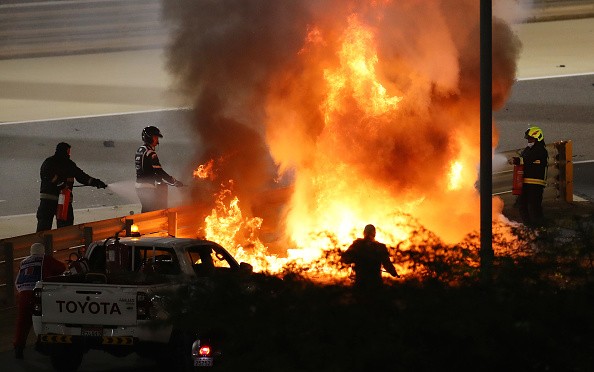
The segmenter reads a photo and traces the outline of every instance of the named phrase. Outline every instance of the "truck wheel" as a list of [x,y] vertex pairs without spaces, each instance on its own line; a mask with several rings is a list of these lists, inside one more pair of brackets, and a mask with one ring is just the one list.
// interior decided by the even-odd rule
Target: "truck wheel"
[[83,352],[70,349],[66,349],[58,351],[53,352],[50,356],[52,366],[56,371],[63,372],[76,372],[80,366],[82,362],[83,356]]

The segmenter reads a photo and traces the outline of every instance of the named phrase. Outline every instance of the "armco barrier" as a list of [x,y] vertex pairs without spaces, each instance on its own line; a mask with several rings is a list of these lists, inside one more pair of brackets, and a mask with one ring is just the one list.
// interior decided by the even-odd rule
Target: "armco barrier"
[[[160,234],[179,237],[196,237],[200,236],[199,226],[208,212],[206,206],[192,205],[155,211],[88,223],[0,240],[0,303],[11,304],[14,298],[14,280],[20,261],[28,255],[31,244],[38,242],[44,243],[48,252],[52,252],[55,257],[62,261],[66,260],[72,252],[77,252],[80,248],[88,246],[92,241],[105,239],[114,235],[119,232],[121,236],[129,233],[132,224],[138,225],[141,234]],[[547,145],[549,156],[549,162],[547,184],[544,194],[544,200],[557,200],[571,202],[573,193],[572,180],[572,148],[571,141],[562,141]],[[493,195],[511,195],[512,179],[512,166],[506,164],[502,170],[493,174]],[[507,158],[515,156],[520,150],[501,153]]]
[[114,236],[119,232],[121,237],[129,234],[131,225],[136,224],[142,234],[156,234],[180,237],[198,237],[200,223],[205,217],[203,206],[193,205],[132,215],[82,224],[15,237],[0,240],[0,304],[12,304],[14,300],[14,280],[21,260],[29,255],[30,245],[38,241],[45,244],[47,252],[51,252],[58,260],[66,261],[72,252],[78,252],[80,248],[86,247],[93,241],[105,239]]

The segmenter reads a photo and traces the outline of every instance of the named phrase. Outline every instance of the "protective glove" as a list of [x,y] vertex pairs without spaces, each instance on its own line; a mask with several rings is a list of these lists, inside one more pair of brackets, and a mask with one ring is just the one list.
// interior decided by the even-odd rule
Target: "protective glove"
[[175,180],[174,185],[176,187],[183,187],[184,185],[181,181],[177,180]]
[[91,186],[95,187],[99,189],[103,189],[107,187],[107,184],[106,184],[102,181],[99,179],[93,179]]

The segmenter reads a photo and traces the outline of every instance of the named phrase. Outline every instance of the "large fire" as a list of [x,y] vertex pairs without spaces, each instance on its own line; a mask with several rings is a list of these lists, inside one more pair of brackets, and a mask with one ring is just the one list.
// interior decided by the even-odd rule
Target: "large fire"
[[[438,236],[444,244],[457,244],[479,228],[479,199],[476,187],[479,146],[478,44],[478,7],[473,0],[460,1],[455,11],[445,12],[448,2],[435,6],[414,0],[398,2],[385,0],[364,2],[337,1],[304,3],[309,12],[302,12],[298,1],[283,9],[282,3],[254,2],[254,15],[247,5],[244,23],[228,25],[246,27],[251,22],[274,22],[258,12],[271,11],[279,19],[278,41],[274,29],[255,28],[251,31],[255,45],[245,44],[247,57],[227,55],[210,40],[189,43],[181,32],[172,61],[198,88],[187,83],[189,91],[195,90],[197,118],[200,122],[199,132],[214,150],[207,154],[194,172],[199,182],[224,182],[215,197],[215,206],[204,222],[206,237],[225,246],[242,260],[252,263],[256,269],[278,272],[289,264],[315,268],[315,274],[339,278],[347,274],[336,269],[313,263],[326,259],[328,250],[346,247],[361,234],[365,224],[373,223],[378,229],[377,240],[405,251],[420,225]],[[278,240],[286,244],[284,252],[273,254],[258,234],[264,221],[250,212],[255,203],[247,192],[234,194],[244,184],[255,184],[245,159],[262,153],[253,148],[267,150],[277,168],[273,178],[289,185],[291,193],[275,226],[282,230]],[[184,55],[183,46],[191,45],[196,54],[203,53],[218,61],[212,64],[201,56],[197,68],[205,72],[186,72],[193,54]],[[224,28],[215,28],[216,20],[206,20],[203,32],[222,33],[221,39],[231,42]],[[217,163],[217,156],[242,152],[243,146],[248,150],[234,159],[232,155]],[[494,221],[498,218],[501,207],[497,201],[494,205]],[[239,143],[237,139],[244,131],[248,143]],[[403,263],[396,266],[401,272],[409,269]],[[473,16],[476,20],[464,23],[461,19]],[[265,138],[264,147],[253,138]],[[230,90],[237,83],[238,92]],[[233,128],[250,128],[237,132]]]

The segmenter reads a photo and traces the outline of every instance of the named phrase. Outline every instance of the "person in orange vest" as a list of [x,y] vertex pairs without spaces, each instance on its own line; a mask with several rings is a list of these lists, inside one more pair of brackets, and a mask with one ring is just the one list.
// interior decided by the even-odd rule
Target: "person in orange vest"
[[519,157],[514,157],[509,160],[509,163],[515,165],[523,165],[523,180],[522,191],[517,200],[522,221],[526,226],[533,227],[541,227],[543,224],[543,211],[542,207],[543,193],[546,184],[548,161],[548,152],[545,144],[543,131],[538,126],[531,126],[525,132],[524,136],[528,143],[527,147],[523,149]]
[[376,230],[374,225],[369,224],[364,227],[364,237],[361,239],[356,239],[342,255],[342,262],[348,264],[354,264],[355,276],[355,287],[359,289],[374,289],[381,288],[383,284],[381,274],[382,265],[388,273],[394,277],[400,277],[390,259],[386,245],[375,240]]
[[17,291],[17,315],[15,332],[13,344],[16,359],[24,359],[23,353],[28,335],[32,325],[33,305],[34,300],[33,295],[33,290],[37,282],[52,276],[56,276],[62,274],[66,269],[66,265],[49,255],[45,254],[45,246],[40,243],[33,243],[30,248],[30,255],[20,263],[20,268],[15,283]]
[[[45,159],[41,166],[40,173],[41,180],[40,191],[40,203],[36,214],[37,220],[37,232],[51,229],[58,206],[59,197],[62,190],[65,189],[70,193],[73,187],[75,178],[80,184],[91,186],[98,188],[106,188],[107,186],[104,182],[99,179],[91,177],[79,168],[70,158],[71,147],[68,143],[60,142],[56,147],[54,155]],[[63,208],[67,208],[66,219],[57,219],[57,228],[73,225],[74,218],[72,205],[71,200]]]

